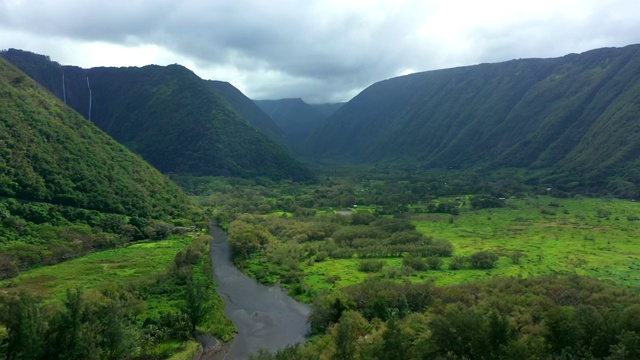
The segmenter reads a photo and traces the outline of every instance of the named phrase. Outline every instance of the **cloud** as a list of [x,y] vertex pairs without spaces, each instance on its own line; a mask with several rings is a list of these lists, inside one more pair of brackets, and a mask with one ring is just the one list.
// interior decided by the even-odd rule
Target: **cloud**
[[551,57],[607,46],[621,46],[640,42],[640,4],[630,0],[566,0],[526,2],[493,0],[477,1],[408,0],[404,1],[286,0],[269,1],[257,0],[170,0],[114,0],[106,2],[83,0],[1,0],[0,5],[0,48],[14,47],[45,54],[58,62],[86,67],[181,63],[202,77],[229,81],[252,98],[302,97],[309,102],[344,101],[374,82],[409,72],[529,57]]

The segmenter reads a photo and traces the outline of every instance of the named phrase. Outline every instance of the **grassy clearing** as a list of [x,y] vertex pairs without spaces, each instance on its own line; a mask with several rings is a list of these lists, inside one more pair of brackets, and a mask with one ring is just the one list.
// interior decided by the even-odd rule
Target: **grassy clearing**
[[[633,220],[635,216],[640,216],[640,204],[631,201],[581,198],[575,199],[557,199],[543,196],[538,198],[508,199],[506,208],[475,210],[465,207],[457,217],[446,214],[416,214],[411,218],[418,230],[428,236],[450,240],[455,246],[454,256],[466,256],[479,251],[491,251],[501,256],[494,269],[486,270],[465,269],[461,270],[447,270],[450,259],[446,259],[442,270],[427,270],[399,276],[415,282],[430,280],[439,285],[447,285],[507,276],[527,277],[555,273],[571,273],[609,280],[632,287],[640,287],[640,221]],[[386,265],[380,272],[371,275],[358,271],[359,259],[331,259],[302,267],[306,275],[305,284],[316,291],[329,288],[346,286],[363,281],[368,276],[385,276],[398,278],[402,263],[400,258],[384,259]],[[509,256],[518,251],[523,255],[518,264],[514,263]]]
[[0,281],[0,292],[22,290],[41,296],[49,301],[60,301],[65,298],[67,290],[74,290],[78,288],[84,291],[98,288],[110,284],[123,284],[148,277],[163,272],[172,261],[176,254],[193,240],[189,237],[180,237],[174,236],[167,240],[140,243],[125,247],[90,254],[86,256],[54,265],[37,268],[25,271],[15,278]]
[[[153,291],[145,293],[142,313],[137,316],[138,326],[142,327],[145,319],[160,319],[163,314],[176,314],[183,308],[185,300],[181,289],[176,286],[168,270],[179,252],[183,251],[202,241],[208,242],[209,237],[198,233],[192,233],[185,236],[173,236],[167,240],[137,243],[128,247],[98,252],[51,266],[37,268],[25,271],[15,278],[0,282],[0,293],[12,291],[25,291],[39,296],[49,303],[61,302],[65,299],[68,290],[81,289],[85,294],[89,291],[122,286],[137,288],[145,283],[150,284],[147,280],[156,281]],[[215,292],[215,287],[210,287],[211,312],[209,317],[199,324],[198,329],[218,337],[224,341],[229,341],[235,333],[235,327],[223,314],[224,302]],[[176,354],[176,359],[191,358],[197,349],[197,343],[193,341],[186,342],[174,339],[155,344],[155,354]],[[206,282],[211,281],[206,274],[211,272],[207,246],[202,256],[194,267],[194,277]],[[0,338],[3,331],[0,327]]]
[[166,360],[193,360],[200,347],[199,343],[193,340],[187,342],[178,344],[178,347],[172,356]]
[[[525,277],[553,273],[572,273],[610,280],[622,284],[635,287],[640,285],[640,275],[637,271],[640,265],[640,244],[637,240],[640,235],[640,222],[627,220],[640,213],[640,204],[631,201],[594,199],[558,199],[541,197],[519,200],[508,200],[505,208],[463,212],[450,223],[450,216],[423,215],[414,217],[414,222],[419,230],[430,237],[448,239],[455,245],[455,255],[466,256],[478,251],[493,251],[501,256],[496,268],[489,271],[472,270],[431,272],[424,276],[441,284],[445,284],[487,279],[496,276],[520,276]],[[519,250],[523,256],[519,264],[514,264],[508,256]]]

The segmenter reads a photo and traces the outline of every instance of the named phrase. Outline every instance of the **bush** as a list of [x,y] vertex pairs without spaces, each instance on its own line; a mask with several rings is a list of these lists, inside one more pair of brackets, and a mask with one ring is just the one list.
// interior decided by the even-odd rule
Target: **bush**
[[155,240],[159,240],[166,239],[174,232],[175,228],[174,224],[169,224],[162,221],[157,221],[152,224],[146,228],[146,234],[150,239]]
[[457,256],[453,258],[452,258],[449,264],[448,268],[451,270],[458,270],[462,269],[466,266],[467,260],[465,257]]
[[556,215],[556,213],[555,211],[550,209],[542,208],[541,210],[541,214],[546,215]]
[[327,251],[321,251],[317,253],[315,257],[315,262],[321,262],[326,260],[328,256],[328,255]]
[[490,269],[494,267],[495,263],[498,259],[498,255],[494,254],[495,253],[481,251],[473,254],[469,258],[469,262],[472,268],[479,269]]
[[453,246],[450,241],[441,239],[434,239],[431,244],[427,246],[427,251],[426,251],[429,256],[446,257],[450,257],[453,252]]
[[417,257],[411,256],[407,256],[409,257],[404,257],[402,262],[404,266],[409,267],[417,271],[421,271],[426,269],[427,265],[427,264],[424,258]]
[[430,257],[426,259],[427,266],[431,269],[434,270],[440,270],[443,264],[443,260],[441,258],[435,257]]
[[381,260],[371,259],[363,259],[365,260],[361,260],[359,264],[358,269],[363,272],[379,272],[384,266],[385,265],[385,261]]

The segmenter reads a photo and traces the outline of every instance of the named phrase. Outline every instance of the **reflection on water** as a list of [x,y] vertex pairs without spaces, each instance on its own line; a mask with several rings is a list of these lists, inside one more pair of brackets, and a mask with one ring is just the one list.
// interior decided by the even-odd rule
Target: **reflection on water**
[[214,279],[218,284],[217,291],[225,302],[225,313],[233,322],[238,329],[238,333],[228,354],[225,359],[247,359],[249,354],[261,348],[275,350],[291,344],[303,341],[309,329],[307,319],[310,312],[309,307],[294,300],[278,287],[267,287],[248,277],[239,271],[231,260],[231,252],[226,233],[214,224],[212,228],[213,241],[211,250],[214,272]]

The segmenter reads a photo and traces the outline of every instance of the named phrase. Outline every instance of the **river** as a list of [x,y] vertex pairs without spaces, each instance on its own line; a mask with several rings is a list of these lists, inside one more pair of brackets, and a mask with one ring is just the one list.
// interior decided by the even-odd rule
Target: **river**
[[211,255],[214,272],[214,279],[218,285],[217,291],[225,302],[225,315],[233,321],[238,330],[238,332],[224,360],[247,359],[249,354],[261,348],[275,350],[304,340],[309,328],[307,321],[310,311],[309,307],[293,299],[277,286],[269,287],[263,285],[239,271],[233,263],[231,257],[231,250],[226,233],[214,224],[211,231],[213,238],[211,249]]

